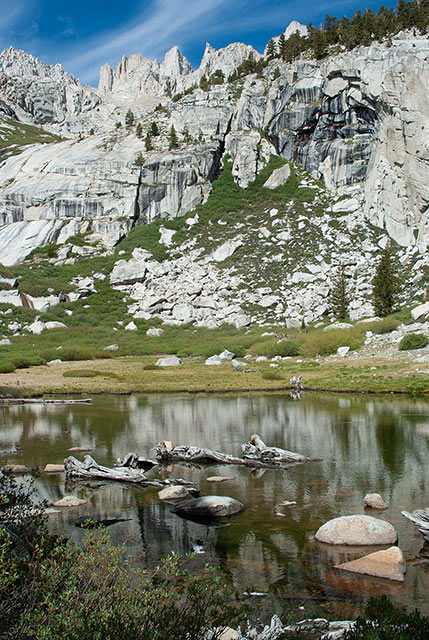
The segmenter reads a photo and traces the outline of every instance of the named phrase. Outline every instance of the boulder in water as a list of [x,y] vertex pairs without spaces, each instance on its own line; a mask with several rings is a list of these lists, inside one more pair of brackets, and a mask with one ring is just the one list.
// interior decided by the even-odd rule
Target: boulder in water
[[395,544],[398,538],[398,535],[394,527],[389,523],[373,517],[364,515],[352,515],[335,518],[329,521],[320,527],[315,535],[315,539],[328,544],[343,545],[378,545]]
[[397,546],[393,546],[388,549],[375,552],[355,560],[338,565],[336,568],[356,573],[378,577],[403,582],[406,569],[406,563],[402,551]]
[[206,496],[197,498],[181,503],[174,508],[174,513],[182,517],[199,518],[221,518],[235,515],[241,512],[244,508],[243,504],[233,498],[225,496]]

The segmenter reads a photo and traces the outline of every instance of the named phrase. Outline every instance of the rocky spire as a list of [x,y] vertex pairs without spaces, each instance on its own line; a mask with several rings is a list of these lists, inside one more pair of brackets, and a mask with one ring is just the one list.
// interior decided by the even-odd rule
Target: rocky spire
[[160,67],[161,75],[168,76],[177,76],[186,75],[192,72],[192,68],[187,58],[182,55],[177,45],[175,45],[166,53],[163,61]]

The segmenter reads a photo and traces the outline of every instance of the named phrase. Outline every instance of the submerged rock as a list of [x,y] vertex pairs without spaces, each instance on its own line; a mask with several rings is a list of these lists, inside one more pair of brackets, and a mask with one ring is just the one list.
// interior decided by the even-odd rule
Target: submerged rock
[[373,494],[367,494],[364,499],[365,506],[370,508],[383,510],[388,508],[388,504],[386,504],[380,494],[375,493]]
[[379,577],[402,582],[407,568],[402,551],[397,547],[393,546],[386,550],[378,551],[352,561],[337,565],[336,568],[351,572]]
[[125,522],[131,520],[130,518],[120,518],[100,519],[87,515],[78,518],[74,520],[74,525],[77,527],[90,529],[94,528],[105,527],[121,522]]
[[53,506],[64,507],[73,507],[82,505],[87,503],[87,501],[71,495],[68,495],[57,501],[53,503]]
[[172,485],[174,486],[167,487],[158,492],[158,495],[161,500],[180,500],[186,498],[191,497],[191,495],[187,489],[182,485]]
[[64,464],[46,464],[44,471],[46,473],[61,473],[65,471],[65,469]]
[[352,515],[335,518],[329,521],[320,527],[315,535],[315,539],[328,544],[341,545],[376,545],[395,544],[398,538],[398,535],[394,527],[389,523],[370,516],[362,515]]
[[185,518],[222,518],[238,514],[244,509],[244,505],[233,498],[224,496],[205,496],[187,501],[178,505],[174,509],[174,513]]
[[27,466],[23,465],[20,465],[11,464],[4,466],[0,469],[4,472],[5,472],[13,474],[26,474],[30,472],[30,470]]

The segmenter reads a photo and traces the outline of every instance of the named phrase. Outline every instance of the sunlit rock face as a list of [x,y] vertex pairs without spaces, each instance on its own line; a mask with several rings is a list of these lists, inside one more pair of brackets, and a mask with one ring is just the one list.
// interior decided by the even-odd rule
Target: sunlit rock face
[[[137,223],[186,214],[206,199],[226,153],[232,158],[234,181],[245,189],[275,152],[314,173],[333,191],[354,184],[362,184],[362,218],[383,229],[402,246],[416,245],[423,252],[428,243],[429,165],[428,161],[429,99],[426,89],[429,83],[429,42],[424,37],[399,34],[389,47],[379,43],[334,55],[322,61],[303,59],[287,65],[275,58],[259,75],[247,75],[239,86],[228,82],[228,77],[247,59],[261,60],[261,54],[243,43],[234,43],[218,51],[207,44],[200,67],[195,71],[176,46],[169,50],[161,63],[136,54],[121,60],[114,71],[106,65],[101,69],[98,90],[82,85],[59,65],[49,66],[23,52],[9,48],[0,55],[0,116],[43,126],[69,139],[58,144],[35,145],[0,164],[0,249],[10,242],[11,232],[17,243],[13,262],[21,260],[37,243],[55,240],[62,228],[71,223],[86,224],[110,248]],[[125,115],[130,106],[145,135],[153,120],[160,123],[160,136],[154,140],[154,149],[146,152],[134,129],[125,127]],[[203,76],[207,78],[221,70],[226,82],[203,90],[198,87]],[[48,221],[45,231],[28,244],[29,222]],[[180,138],[180,149],[170,154],[167,135],[173,125]],[[6,229],[6,225],[23,223],[24,242],[16,230]],[[144,156],[138,166],[134,162],[140,152]],[[160,102],[167,111],[154,110]],[[188,90],[179,100],[171,98]]]

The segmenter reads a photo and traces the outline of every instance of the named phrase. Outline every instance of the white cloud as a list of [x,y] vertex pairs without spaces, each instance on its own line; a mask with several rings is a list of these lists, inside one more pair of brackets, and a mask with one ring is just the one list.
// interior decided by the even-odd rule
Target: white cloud
[[99,34],[80,44],[80,53],[70,56],[63,60],[63,67],[71,70],[79,77],[87,81],[94,81],[97,77],[100,66],[106,63],[115,64],[124,54],[128,55],[132,53],[139,52],[148,57],[159,57],[164,54],[167,49],[176,44],[181,45],[196,38],[204,29],[205,31],[229,0],[189,0],[185,3],[181,0],[156,0],[149,14],[145,12],[135,17],[132,22],[113,31]]
[[61,33],[61,35],[67,38],[74,37],[76,34],[73,21],[71,17],[66,15],[57,16],[57,20],[63,25],[63,30]]

